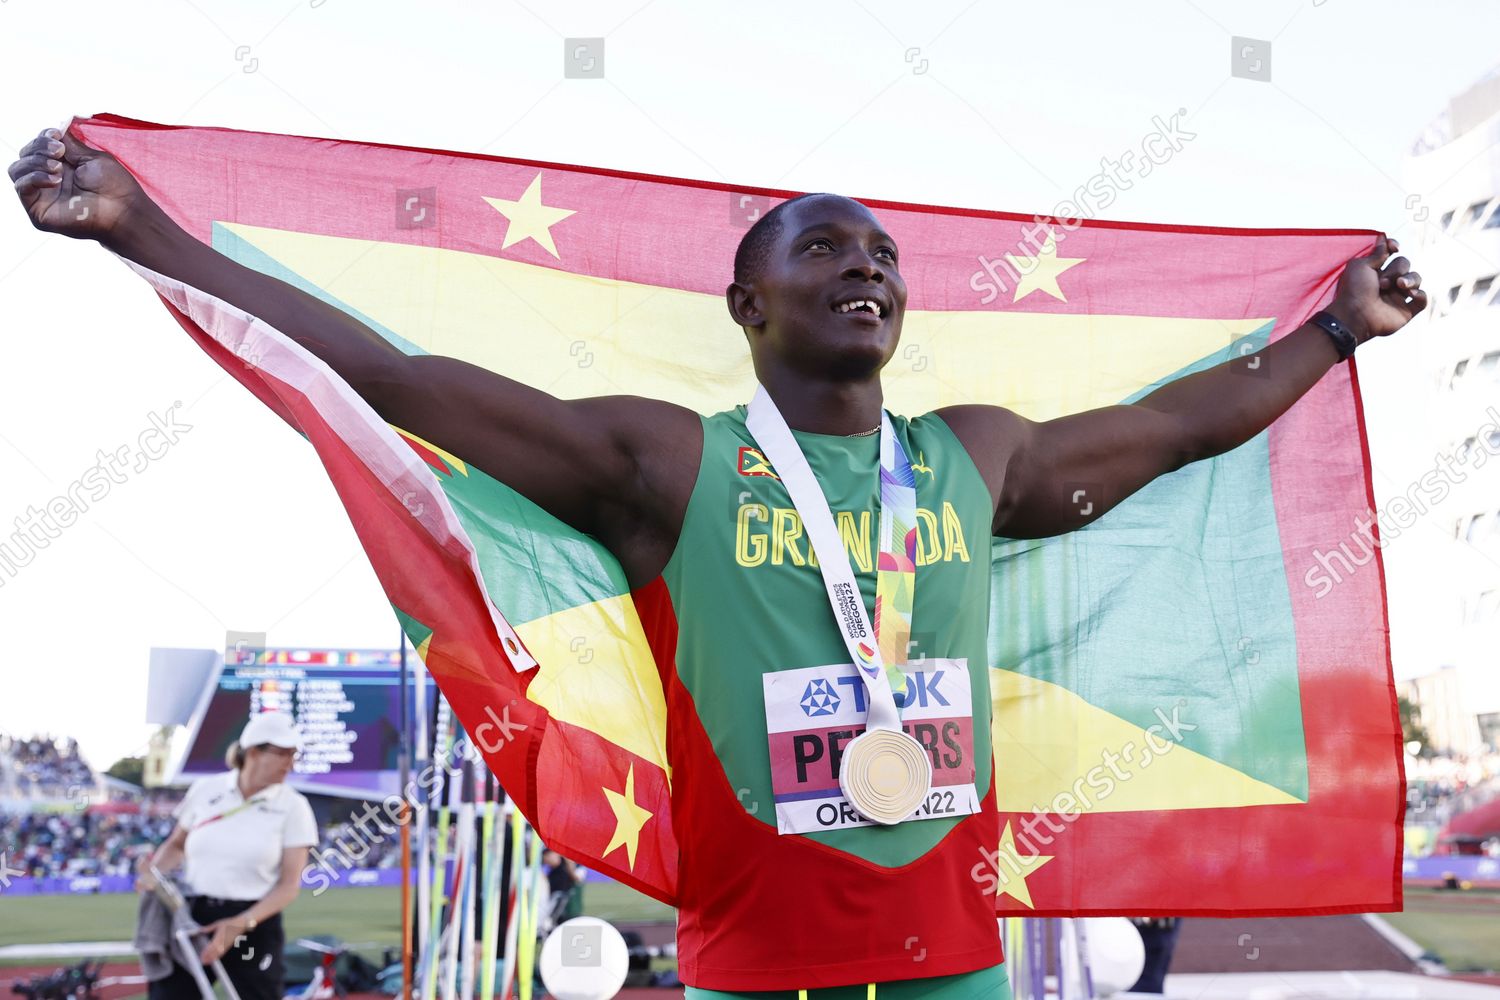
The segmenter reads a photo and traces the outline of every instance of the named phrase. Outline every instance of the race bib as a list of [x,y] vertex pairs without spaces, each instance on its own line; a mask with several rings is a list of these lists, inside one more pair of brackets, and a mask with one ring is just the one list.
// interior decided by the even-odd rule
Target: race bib
[[[799,834],[875,824],[856,813],[840,791],[839,766],[844,748],[865,729],[868,709],[867,691],[853,664],[832,664],[763,674],[763,683],[772,783],[779,834]],[[895,695],[904,731],[916,739],[931,758],[934,785],[923,802],[906,821],[957,816],[978,812],[980,806],[975,784],[971,687],[966,659],[929,659],[903,665],[908,687],[904,695]]]

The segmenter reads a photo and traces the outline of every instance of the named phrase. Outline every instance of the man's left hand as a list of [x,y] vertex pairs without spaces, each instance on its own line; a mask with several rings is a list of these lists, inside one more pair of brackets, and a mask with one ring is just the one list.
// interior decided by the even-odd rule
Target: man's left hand
[[1399,249],[1397,240],[1383,237],[1369,256],[1352,259],[1346,264],[1333,301],[1327,309],[1354,333],[1360,343],[1396,332],[1427,306],[1427,295],[1421,288],[1421,276],[1412,270],[1408,258],[1398,257],[1387,264],[1388,257]]

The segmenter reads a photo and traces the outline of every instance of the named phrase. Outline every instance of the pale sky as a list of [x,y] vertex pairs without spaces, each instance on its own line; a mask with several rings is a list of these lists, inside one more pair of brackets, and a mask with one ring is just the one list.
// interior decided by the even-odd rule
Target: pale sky
[[[1414,246],[1400,159],[1423,125],[1495,61],[1500,5],[1475,0],[1414,6],[1389,0],[1272,0],[1259,4],[1179,0],[1004,5],[963,0],[764,3],[737,7],[663,0],[634,4],[401,4],[372,0],[169,0],[148,4],[11,2],[0,6],[0,149],[11,151],[71,114],[114,113],[148,120],[405,144],[872,198],[1043,213],[1180,107],[1193,141],[1109,207],[1108,218],[1198,225],[1379,228]],[[272,645],[392,646],[400,633],[313,450],[192,345],[143,283],[96,245],[35,233],[10,197],[0,214],[0,304],[4,389],[0,394],[0,534],[95,465],[95,453],[131,442],[168,408],[191,429],[165,454],[117,486],[0,590],[6,648],[0,731],[71,733],[98,768],[145,747],[145,673],[150,646],[222,647],[225,629],[266,630]],[[1359,352],[1380,498],[1402,489],[1433,451],[1408,428],[1429,387],[1421,323]],[[1426,672],[1419,597],[1433,588],[1414,567],[1442,532],[1409,530],[1387,551],[1398,675]],[[564,38],[605,37],[605,79],[563,79]],[[1271,41],[1270,82],[1230,77],[1231,36]]]

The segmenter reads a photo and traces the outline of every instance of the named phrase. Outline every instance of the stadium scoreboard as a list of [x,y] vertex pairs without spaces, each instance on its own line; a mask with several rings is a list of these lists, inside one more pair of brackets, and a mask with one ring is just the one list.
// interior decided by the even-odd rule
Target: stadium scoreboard
[[[178,771],[178,782],[225,770],[225,754],[252,714],[277,711],[292,715],[303,735],[303,746],[288,783],[305,792],[365,798],[395,794],[400,743],[400,653],[396,650],[237,649],[226,650],[223,666],[204,691],[190,727],[191,734]],[[422,675],[421,663],[413,660],[416,675]]]

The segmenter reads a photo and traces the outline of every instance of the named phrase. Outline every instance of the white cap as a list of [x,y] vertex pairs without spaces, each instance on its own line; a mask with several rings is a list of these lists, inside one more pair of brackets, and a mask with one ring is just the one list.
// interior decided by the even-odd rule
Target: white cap
[[300,749],[302,744],[301,736],[291,716],[282,712],[264,712],[252,716],[242,732],[238,742],[242,748],[247,749],[266,744],[293,749]]

